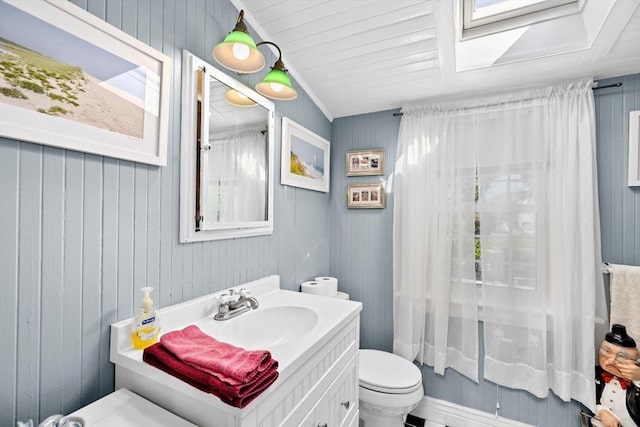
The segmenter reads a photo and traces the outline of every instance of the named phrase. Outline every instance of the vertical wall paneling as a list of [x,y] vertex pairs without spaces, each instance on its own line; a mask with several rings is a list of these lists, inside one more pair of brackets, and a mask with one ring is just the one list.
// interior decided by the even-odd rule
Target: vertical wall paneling
[[[64,306],[62,290],[63,284],[64,193],[64,150],[48,147],[43,147],[43,155],[42,178],[43,182],[42,205],[42,229],[48,231],[42,234],[42,280],[41,289],[43,306],[60,308]],[[62,353],[49,353],[45,349],[53,348],[62,340],[63,326],[60,312],[52,309],[43,309],[41,317],[41,346],[43,350],[41,354],[41,386],[39,399],[41,403],[41,410],[46,412],[53,411],[62,406],[61,397],[59,391],[62,386],[62,372],[59,368],[62,364]]]
[[[174,77],[181,75],[182,65],[182,47],[189,46],[186,42],[187,29],[189,25],[186,15],[186,9],[188,2],[165,2],[164,28],[169,28],[168,24],[173,26],[173,45],[166,48],[171,48],[165,54],[171,53],[173,70],[171,110],[169,132],[172,137],[169,141],[168,149],[171,159],[163,170],[163,174],[168,174],[167,179],[163,180],[163,184],[170,183],[168,187],[163,187],[165,192],[170,191],[171,199],[165,201],[163,206],[168,206],[173,217],[165,222],[170,228],[163,228],[163,240],[167,246],[167,252],[162,252],[165,257],[168,252],[171,259],[163,258],[171,262],[171,269],[167,277],[171,280],[167,285],[170,290],[168,303],[172,304],[182,301],[182,269],[183,249],[186,245],[177,245],[179,232],[177,225],[179,220],[179,173],[180,151],[180,119],[181,79]],[[173,13],[173,18],[167,17],[166,13]],[[171,8],[166,4],[171,3]],[[169,234],[166,230],[172,230]]]
[[151,12],[151,0],[137,0],[137,12],[138,16],[137,21],[136,38],[146,44],[150,45],[150,32],[152,15]]
[[118,268],[117,287],[118,291],[117,298],[117,315],[119,319],[127,317],[132,314],[133,302],[133,262],[134,258],[133,253],[134,246],[133,242],[134,228],[134,164],[124,161],[119,161],[118,178],[118,193],[119,197],[117,206],[118,218],[117,243],[118,245]]
[[99,397],[99,377],[98,358],[100,347],[101,304],[102,234],[103,200],[103,178],[102,157],[86,154],[84,158],[85,167],[84,169],[83,220],[82,237],[83,241],[82,266],[82,306],[74,308],[82,310],[82,320],[81,324],[82,336],[82,351],[81,374],[83,396],[90,399],[95,399]]
[[[148,213],[147,224],[148,229],[147,234],[147,271],[146,273],[148,284],[154,288],[153,298],[159,302],[160,286],[159,280],[160,266],[160,257],[161,213],[160,209],[161,203],[161,178],[162,168],[155,166],[147,166],[148,172],[148,194],[147,209]],[[149,11],[149,39],[147,43],[155,49],[162,51],[163,45],[163,9],[160,4],[148,3]]]
[[63,308],[60,312],[63,320],[63,336],[61,346],[57,346],[51,351],[60,351],[63,356],[63,362],[60,368],[63,374],[63,383],[62,392],[63,404],[61,412],[67,413],[83,403],[82,395],[78,393],[82,386],[82,380],[80,367],[82,362],[82,341],[83,333],[81,328],[83,315],[82,308],[82,279],[83,229],[84,207],[83,199],[84,191],[84,154],[77,152],[67,151],[65,155],[64,228],[65,235],[63,249],[64,253],[63,260],[64,281],[63,286]]
[[[170,126],[168,134],[167,165],[159,171],[160,198],[158,211],[159,229],[159,247],[158,252],[159,266],[158,289],[155,296],[157,304],[161,307],[170,305],[172,300],[171,253],[172,242],[176,239],[171,232],[162,232],[162,230],[172,230],[172,222],[175,216],[173,203],[174,197],[174,192],[176,192],[175,200],[179,200],[176,188],[174,188],[174,164],[177,160],[177,149],[179,138],[179,126]],[[166,53],[175,52],[172,58],[172,74],[175,75],[176,49],[174,49],[174,19],[176,11],[175,2],[163,2],[161,11],[162,41],[160,45],[155,48]],[[173,101],[170,105],[169,116],[170,122],[176,122],[180,109],[176,104],[176,98],[179,96],[175,89],[177,79],[173,79],[171,91],[173,95]],[[176,216],[175,221],[179,221]]]
[[[75,4],[172,58],[171,101],[169,115],[167,167],[158,167],[0,138],[0,271],[2,294],[0,309],[0,425],[14,425],[17,420],[33,419],[37,423],[53,413],[69,413],[114,390],[114,367],[109,361],[109,324],[130,317],[141,301],[140,287],[153,285],[156,304],[162,307],[272,274],[281,274],[284,288],[295,289],[300,279],[328,273],[328,211],[330,195],[289,187],[279,185],[280,130],[282,114],[291,118],[329,140],[331,124],[302,91],[294,102],[276,102],[275,156],[276,160],[274,201],[275,229],[273,235],[222,241],[182,244],[178,242],[182,49],[186,49],[212,63],[211,50],[233,28],[238,12],[229,1],[211,0],[71,0]],[[265,74],[240,76],[229,74],[252,86]],[[274,63],[274,54],[265,48],[266,61]]]
[[17,348],[18,318],[16,309],[18,300],[18,241],[19,219],[18,212],[20,152],[13,147],[13,142],[0,137],[0,169],[2,176],[0,184],[0,264],[2,297],[0,301],[0,343],[2,343],[2,356],[0,362],[0,414],[4,414],[11,419],[15,417],[17,394],[15,375],[17,368]]
[[147,280],[147,241],[148,199],[148,188],[147,183],[148,173],[148,165],[136,164],[134,174],[134,202],[133,247],[133,258],[134,302],[140,299],[138,288],[147,284],[151,285]]
[[18,232],[18,304],[17,310],[18,316],[17,334],[18,338],[16,375],[17,417],[39,412],[40,388],[40,361],[42,349],[40,345],[41,332],[40,328],[41,314],[41,268],[42,188],[42,153],[43,147],[35,145],[25,145],[20,147],[19,166],[19,185],[18,215],[22,218]]
[[[118,220],[118,197],[119,185],[118,168],[119,160],[105,157],[103,167],[103,204],[112,208],[104,209],[102,224],[103,247],[101,287],[100,331],[108,330],[110,324],[117,320],[117,309],[118,297],[117,293],[118,259],[118,244],[117,240]],[[99,391],[101,395],[107,393],[114,387],[113,380],[114,371],[109,361],[109,353],[110,341],[108,336],[100,334],[99,356],[100,378],[100,387]]]
[[[119,192],[119,160],[105,157],[103,165],[103,204],[111,209],[105,209],[102,224],[103,246],[103,261],[101,283],[101,291],[102,297],[101,304],[100,331],[108,330],[110,324],[117,320],[118,294],[118,248]],[[109,353],[110,341],[109,336],[101,333],[99,347],[99,394],[104,395],[114,388],[114,368],[109,362]],[[111,1],[105,4],[105,21],[118,28],[122,26],[122,1]]]

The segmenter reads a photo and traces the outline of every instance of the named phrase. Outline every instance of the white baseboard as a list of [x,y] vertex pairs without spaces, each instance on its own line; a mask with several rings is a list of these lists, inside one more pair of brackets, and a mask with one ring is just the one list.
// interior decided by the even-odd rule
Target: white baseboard
[[411,414],[426,420],[428,426],[430,422],[450,427],[534,427],[534,426],[502,417],[435,398],[424,396],[420,403],[411,413]]

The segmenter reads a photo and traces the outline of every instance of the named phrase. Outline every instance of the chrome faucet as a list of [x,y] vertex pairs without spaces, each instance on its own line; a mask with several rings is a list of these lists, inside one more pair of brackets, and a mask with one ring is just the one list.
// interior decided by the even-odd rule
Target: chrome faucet
[[228,294],[224,293],[219,298],[218,313],[214,314],[214,319],[221,321],[230,319],[250,310],[257,309],[259,304],[256,298],[248,296],[250,292],[243,288],[236,293],[234,289],[230,289]]

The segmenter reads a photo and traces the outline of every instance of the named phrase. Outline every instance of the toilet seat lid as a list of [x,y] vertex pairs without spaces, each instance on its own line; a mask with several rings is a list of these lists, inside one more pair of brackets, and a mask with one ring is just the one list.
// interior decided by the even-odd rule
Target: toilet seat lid
[[359,380],[361,386],[371,390],[386,393],[396,394],[409,393],[420,388],[422,384],[421,372],[414,364],[403,358],[397,355],[383,351],[368,349],[361,349],[359,352]]

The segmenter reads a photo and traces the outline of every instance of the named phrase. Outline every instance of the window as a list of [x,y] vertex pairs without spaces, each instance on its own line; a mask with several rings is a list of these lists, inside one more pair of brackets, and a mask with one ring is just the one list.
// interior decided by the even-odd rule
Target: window
[[543,21],[560,17],[580,11],[583,1],[579,0],[461,0],[462,12],[461,39],[463,40],[501,32]]
[[[530,205],[530,177],[519,172],[509,174],[484,175],[477,177],[484,187],[484,191],[478,192],[483,196],[476,201],[477,215],[478,241],[476,248],[480,247],[481,278],[483,285],[536,291],[536,250],[537,244],[535,207]],[[491,207],[497,205],[503,207],[495,212]],[[475,255],[478,256],[478,248]]]
[[[536,291],[536,213],[529,208],[525,208],[530,190],[528,177],[520,173],[506,174],[486,174],[481,177],[476,168],[475,187],[474,237],[476,282],[478,286],[494,286],[530,290]],[[495,212],[489,207],[495,203],[510,206],[508,212]],[[480,180],[486,185],[483,192],[484,204],[480,200]],[[483,278],[483,265],[486,272]]]

